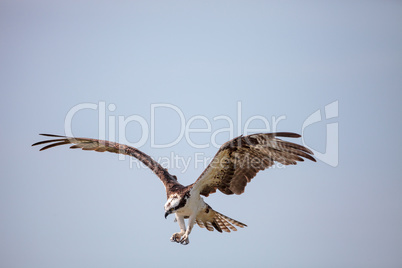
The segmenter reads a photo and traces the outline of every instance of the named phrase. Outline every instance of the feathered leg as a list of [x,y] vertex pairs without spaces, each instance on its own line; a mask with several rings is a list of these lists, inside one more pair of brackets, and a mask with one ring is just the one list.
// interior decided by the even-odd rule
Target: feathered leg
[[174,242],[180,243],[183,235],[186,231],[186,227],[185,223],[184,218],[183,216],[180,216],[176,214],[176,219],[178,223],[180,228],[180,232],[178,233],[174,233],[170,239],[173,243]]
[[196,221],[196,214],[194,214],[189,217],[188,226],[185,232],[180,241],[181,244],[185,245],[189,244],[189,239],[188,237],[191,232],[192,229]]

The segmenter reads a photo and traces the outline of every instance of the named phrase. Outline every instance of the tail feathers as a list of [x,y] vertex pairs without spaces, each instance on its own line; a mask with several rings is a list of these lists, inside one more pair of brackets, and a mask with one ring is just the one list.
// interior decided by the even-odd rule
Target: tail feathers
[[207,206],[207,208],[203,210],[197,215],[196,222],[201,228],[205,228],[209,231],[213,231],[215,228],[218,232],[222,232],[222,231],[226,232],[237,231],[237,229],[235,226],[242,228],[246,227],[247,225],[235,220],[220,213],[214,210],[209,206]]

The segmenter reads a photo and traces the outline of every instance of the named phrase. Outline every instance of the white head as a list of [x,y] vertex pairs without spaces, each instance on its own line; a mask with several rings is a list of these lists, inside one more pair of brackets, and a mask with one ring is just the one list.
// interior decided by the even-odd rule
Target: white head
[[185,206],[188,196],[189,195],[179,196],[178,194],[174,194],[170,196],[169,197],[164,207],[165,211],[165,218],[170,214],[175,212],[182,207]]

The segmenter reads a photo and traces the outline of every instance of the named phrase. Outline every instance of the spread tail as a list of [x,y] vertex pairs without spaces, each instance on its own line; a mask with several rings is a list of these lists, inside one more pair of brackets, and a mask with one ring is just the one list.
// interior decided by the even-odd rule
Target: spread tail
[[246,227],[247,225],[235,220],[220,213],[214,210],[208,205],[205,209],[204,209],[197,215],[196,222],[201,228],[205,228],[209,231],[214,231],[214,227],[218,232],[222,232],[222,231],[226,232],[237,231],[237,229],[235,226],[242,228]]

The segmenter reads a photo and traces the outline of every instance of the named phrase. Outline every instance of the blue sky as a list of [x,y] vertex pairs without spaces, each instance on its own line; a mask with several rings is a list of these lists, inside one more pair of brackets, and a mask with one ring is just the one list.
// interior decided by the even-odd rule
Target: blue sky
[[[402,265],[402,187],[400,157],[402,62],[402,5],[396,1],[353,1],[348,3],[249,1],[132,1],[108,2],[2,1],[0,5],[0,41],[1,135],[2,139],[0,193],[0,261],[2,267],[146,267],[189,265],[193,267],[230,265],[235,267],[397,267]],[[195,153],[205,158],[212,157],[217,150],[212,140],[219,145],[230,139],[230,133],[219,130],[232,127],[234,135],[244,134],[247,119],[258,118],[249,122],[249,128],[304,133],[304,144],[321,154],[317,163],[306,162],[290,167],[277,167],[259,173],[241,196],[226,196],[218,192],[204,200],[218,211],[247,224],[246,228],[230,234],[211,232],[195,227],[186,247],[169,242],[169,237],[179,229],[172,217],[163,219],[165,195],[163,186],[149,170],[136,167],[129,159],[121,160],[114,154],[74,151],[62,148],[41,152],[29,145],[41,139],[39,133],[64,134],[67,114],[78,107],[87,107],[74,114],[71,122],[73,135],[96,138],[103,132],[107,138],[120,137],[133,144],[144,141],[139,148],[159,160],[175,156],[190,160],[188,168],[174,165],[168,169],[184,184],[191,184],[199,175],[205,166],[195,164]],[[154,143],[165,144],[179,139],[174,145],[159,149],[152,145],[151,132],[152,121]],[[205,129],[179,137],[184,123],[190,129]],[[321,115],[321,120],[305,126],[312,114]],[[167,104],[174,108],[151,108]],[[205,148],[195,148],[194,144],[206,144]],[[221,117],[232,119],[233,126]],[[103,115],[106,121],[98,120]]]

